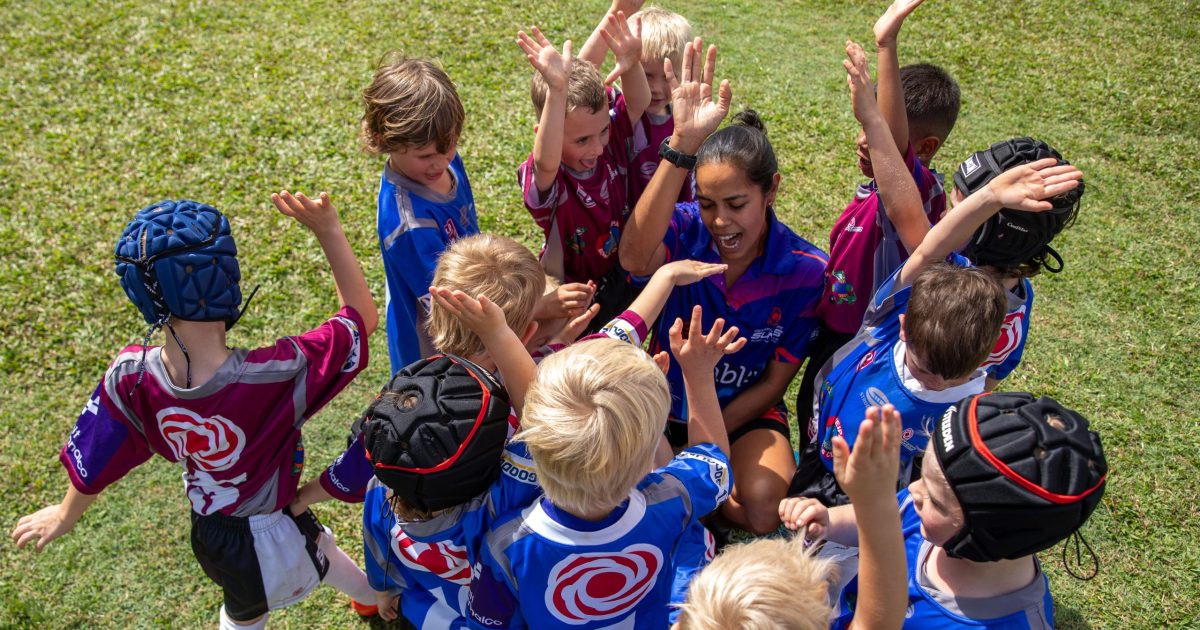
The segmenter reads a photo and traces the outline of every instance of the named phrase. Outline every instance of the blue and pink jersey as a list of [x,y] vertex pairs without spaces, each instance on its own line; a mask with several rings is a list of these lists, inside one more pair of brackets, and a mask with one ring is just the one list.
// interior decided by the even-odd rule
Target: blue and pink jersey
[[[903,627],[914,630],[949,630],[967,628],[986,628],[990,630],[1039,630],[1054,627],[1053,602],[1047,578],[1038,565],[1032,583],[1013,592],[987,598],[973,598],[939,590],[929,577],[927,563],[933,546],[920,533],[921,522],[909,493],[905,488],[898,496],[908,572],[908,605]],[[843,589],[832,628],[841,629],[849,627],[857,605],[858,585],[856,578]]]
[[[633,127],[633,134],[630,140],[630,149],[633,156],[630,168],[630,206],[634,208],[662,160],[658,153],[661,143],[673,134],[673,118],[669,111],[659,117],[646,112]],[[677,201],[682,203],[696,201],[694,172],[689,171],[678,197]]]
[[[759,379],[770,362],[800,363],[805,359],[817,323],[816,308],[821,291],[826,258],[823,252],[794,233],[771,212],[768,218],[766,241],[762,252],[732,286],[727,286],[723,273],[673,290],[654,329],[650,352],[669,351],[668,330],[677,317],[690,322],[693,305],[701,305],[703,309],[703,326],[706,331],[717,318],[725,318],[726,328],[737,326],[748,342],[739,352],[725,356],[714,368],[718,397],[722,408]],[[720,264],[720,257],[702,220],[697,203],[677,204],[663,241],[668,262],[684,258]],[[677,361],[672,360],[668,376],[673,398],[671,412],[673,419],[686,422],[687,412],[682,375]]]
[[982,365],[992,379],[1005,380],[1021,361],[1028,335],[1034,295],[1032,286],[1028,278],[1022,278],[1013,290],[1006,291],[1008,307],[1000,335],[992,352]]
[[558,508],[544,498],[496,523],[487,537],[477,578],[472,583],[467,607],[472,628],[545,628],[569,626],[579,628],[666,628],[675,575],[672,554],[691,527],[728,497],[732,481],[728,460],[714,445],[706,444],[684,450],[666,466],[649,474],[609,516],[598,522],[582,520]]
[[300,427],[367,366],[368,354],[361,316],[348,306],[320,326],[299,336],[282,338],[273,345],[255,350],[235,349],[208,382],[186,390],[171,383],[158,346],[146,351],[144,375],[138,368],[144,352],[140,345],[126,347],[116,358],[80,416],[60,456],[74,487],[84,494],[96,494],[156,453],[180,465],[192,510],[201,515],[217,513],[238,517],[273,513],[293,501],[304,463]]
[[532,154],[518,169],[518,180],[521,186],[525,206],[545,235],[545,244],[541,254],[542,263],[547,272],[565,282],[597,281],[611,271],[617,263],[617,249],[624,226],[631,209],[629,192],[630,142],[633,131],[623,95],[617,95],[610,110],[609,142],[594,168],[585,173],[576,173],[561,165],[550,189],[544,195],[539,192],[534,181],[535,167]]
[[401,596],[401,614],[415,626],[424,630],[445,630],[467,628],[466,603],[479,547],[495,519],[503,514],[529,506],[541,493],[534,467],[523,444],[514,441],[505,448],[499,477],[488,490],[468,502],[446,510],[424,522],[398,522],[388,502],[388,489],[375,479],[371,481],[364,500],[363,533],[366,574],[373,590]]
[[[871,299],[879,287],[909,256],[887,215],[874,180],[858,186],[854,200],[844,209],[830,233],[829,265],[825,275],[823,292],[817,312],[824,325],[835,332],[847,334],[858,330]],[[903,158],[916,183],[927,219],[931,225],[939,221],[947,206],[941,176],[925,167],[909,146]]]
[[394,171],[385,164],[379,187],[377,206],[377,231],[386,279],[386,323],[387,341],[392,373],[434,352],[424,327],[431,306],[428,288],[432,283],[438,257],[453,240],[479,233],[473,195],[461,156],[456,154],[447,169],[455,183],[448,193],[437,192]]
[[[900,271],[898,269],[878,290],[865,317],[861,330],[852,340],[840,348],[818,373],[814,385],[816,393],[814,415],[807,430],[811,442],[800,458],[798,476],[822,468],[824,477],[821,494],[799,489],[804,496],[823,496],[830,504],[845,503],[845,496],[833,481],[832,437],[841,436],[852,448],[868,407],[892,404],[902,416],[901,470],[897,471],[898,480],[907,478],[913,458],[925,449],[929,438],[928,428],[935,423],[949,406],[966,397],[983,391],[987,373],[979,368],[966,383],[942,390],[929,390],[910,373],[906,361],[906,343],[900,339],[900,315],[906,312],[912,289],[911,284],[898,287]],[[964,258],[952,254],[950,261],[963,266],[970,264]]]

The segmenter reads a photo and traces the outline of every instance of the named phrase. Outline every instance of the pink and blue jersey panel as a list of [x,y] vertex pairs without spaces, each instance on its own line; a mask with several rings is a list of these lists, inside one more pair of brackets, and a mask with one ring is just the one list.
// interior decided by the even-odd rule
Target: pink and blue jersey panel
[[666,466],[647,475],[625,502],[599,523],[581,520],[557,508],[544,498],[494,525],[481,554],[482,561],[468,600],[469,620],[473,628],[527,628],[574,627],[584,629],[613,627],[659,629],[667,627],[668,607],[675,577],[671,554],[687,531],[728,497],[732,481],[728,460],[714,445],[701,445],[684,450]]
[[[654,329],[650,352],[669,351],[668,330],[677,317],[689,322],[694,304],[702,306],[704,330],[708,329],[717,318],[725,318],[727,328],[736,325],[748,343],[738,352],[724,357],[717,365],[714,372],[719,400],[722,407],[759,379],[770,362],[800,363],[805,359],[817,324],[816,308],[821,291],[826,258],[823,252],[794,233],[771,213],[768,219],[766,241],[763,251],[732,286],[727,286],[722,273],[673,290]],[[663,241],[669,261],[691,259],[714,263],[721,262],[711,236],[701,220],[698,204],[677,204]],[[686,422],[687,412],[682,375],[677,361],[672,359],[668,377],[672,393],[672,418]]]
[[392,373],[434,352],[424,331],[424,323],[429,312],[430,300],[428,293],[438,258],[448,245],[459,238],[479,233],[475,206],[470,185],[461,156],[456,154],[448,168],[456,184],[448,194],[439,193],[394,171],[385,165],[379,188],[377,207],[377,230],[387,283],[386,318],[387,341]]
[[[1032,582],[1019,590],[996,597],[972,598],[939,591],[928,576],[927,562],[932,545],[921,536],[920,521],[909,492],[906,488],[898,494],[908,573],[908,604],[903,627],[912,630],[947,630],[967,628],[998,630],[1040,630],[1054,627],[1053,602],[1047,578],[1039,566]],[[854,616],[857,605],[858,585],[856,577],[844,589],[839,599],[837,616],[830,626],[836,629],[848,628]]]
[[[848,205],[835,223],[830,235],[829,263],[818,313],[825,326],[839,333],[853,333],[858,330],[871,299],[880,286],[909,256],[886,212],[874,180],[858,187],[853,201]],[[905,153],[904,160],[916,183],[930,226],[940,220],[946,206],[944,189],[940,175],[926,168],[910,146]]]
[[1034,295],[1032,286],[1028,278],[1022,278],[1013,291],[1007,291],[1008,307],[1000,335],[992,352],[982,365],[990,377],[997,380],[1005,380],[1020,363],[1028,336]]
[[207,383],[187,390],[172,384],[157,346],[145,353],[145,372],[138,384],[142,346],[128,346],[118,355],[80,416],[60,456],[75,488],[86,494],[96,494],[156,453],[183,466],[186,492],[194,511],[202,515],[217,513],[238,517],[272,513],[292,502],[305,461],[300,428],[367,366],[368,354],[361,316],[350,307],[344,307],[338,314],[304,335],[279,339],[275,345],[254,350],[235,349]]
[[546,271],[565,282],[584,282],[603,278],[617,263],[617,249],[624,226],[631,209],[629,193],[630,141],[633,131],[623,95],[617,95],[610,112],[609,142],[592,171],[584,174],[574,173],[561,164],[549,191],[542,195],[534,182],[535,168],[532,155],[518,168],[518,177],[526,207],[544,233],[546,241],[541,256]]
[[443,630],[467,628],[466,605],[474,567],[478,559],[479,548],[493,522],[505,513],[527,507],[541,494],[534,467],[523,444],[514,442],[505,447],[500,476],[485,493],[466,503],[450,509],[427,521],[417,522],[398,522],[387,500],[387,488],[377,481],[371,482],[364,501],[363,528],[366,574],[373,590],[401,596],[401,614],[417,627],[426,630]]

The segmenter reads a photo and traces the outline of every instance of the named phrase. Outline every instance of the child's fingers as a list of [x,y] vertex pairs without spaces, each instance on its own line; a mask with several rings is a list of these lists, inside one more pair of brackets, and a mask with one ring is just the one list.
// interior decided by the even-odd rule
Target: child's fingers
[[1046,199],[1055,197],[1063,194],[1078,187],[1079,183],[1080,182],[1076,180],[1050,185],[1045,185],[1042,198]]
[[274,192],[271,196],[271,200],[279,212],[290,217],[292,213],[290,208],[283,199],[280,194]]
[[736,326],[732,326],[721,335],[717,342],[718,347],[723,350],[727,350],[728,346],[736,340],[740,329]]
[[663,65],[664,75],[668,83],[669,88],[673,91],[680,86],[680,80],[675,75],[673,63],[669,58],[664,58]]
[[664,375],[668,374],[670,363],[669,353],[662,351],[652,356],[653,361]]
[[562,54],[563,62],[568,69],[570,67],[570,63],[572,59],[572,44],[571,40],[567,40],[563,42]]
[[866,416],[860,425],[854,448],[855,458],[861,457],[872,458],[877,455],[879,438],[879,407],[873,406],[868,408]]
[[[845,483],[847,466],[850,455],[850,449],[848,443],[841,435],[832,437],[833,463],[833,471],[836,479],[840,483]],[[862,437],[860,428],[860,441]]]
[[702,328],[702,309],[700,305],[695,305],[693,308],[689,328],[688,339],[702,339],[703,335]]
[[704,338],[705,344],[709,346],[715,346],[719,341],[726,321],[722,318],[718,318],[713,324]]
[[717,56],[717,48],[715,44],[709,46],[706,56],[706,60],[702,82],[705,85],[711,86],[714,79],[715,68]]
[[669,329],[668,333],[670,346],[673,352],[677,357],[683,345],[682,333],[683,327],[683,320],[677,317]]
[[884,406],[882,413],[882,447],[887,455],[898,455],[899,444],[901,433],[902,418],[900,413],[893,405],[889,404]]
[[551,44],[536,25],[531,25],[531,29],[530,29],[534,39],[542,46],[550,46]]
[[[741,350],[749,341],[744,337],[740,337],[727,346],[724,350],[724,354],[732,354]],[[731,331],[740,332],[735,326]]]

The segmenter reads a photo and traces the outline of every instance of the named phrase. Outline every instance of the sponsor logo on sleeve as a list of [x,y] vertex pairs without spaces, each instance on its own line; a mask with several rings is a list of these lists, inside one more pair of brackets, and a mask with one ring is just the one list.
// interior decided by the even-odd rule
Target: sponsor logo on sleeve
[[657,547],[645,544],[633,544],[618,552],[603,552],[571,554],[556,564],[550,573],[545,598],[546,609],[560,622],[570,625],[579,625],[616,618],[630,613],[652,589],[663,566],[663,554]]
[[678,458],[696,460],[706,465],[707,475],[718,491],[717,503],[723,502],[729,495],[729,485],[728,466],[723,462],[711,456],[691,450],[684,450],[677,455]]

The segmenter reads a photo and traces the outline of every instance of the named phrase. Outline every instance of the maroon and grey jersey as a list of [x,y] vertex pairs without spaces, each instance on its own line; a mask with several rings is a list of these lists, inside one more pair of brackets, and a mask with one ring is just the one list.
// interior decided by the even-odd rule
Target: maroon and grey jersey
[[183,466],[184,484],[194,512],[204,515],[220,512],[234,517],[271,513],[289,504],[295,495],[304,460],[300,429],[304,422],[323,407],[367,365],[368,353],[362,317],[348,306],[320,326],[299,336],[282,338],[272,346],[252,350],[236,349],[208,382],[190,389],[176,387],[168,376],[159,346],[145,352],[144,374],[138,375],[144,348],[139,345],[127,346],[116,358],[80,416],[60,456],[76,489],[87,494],[96,494],[156,453]]

